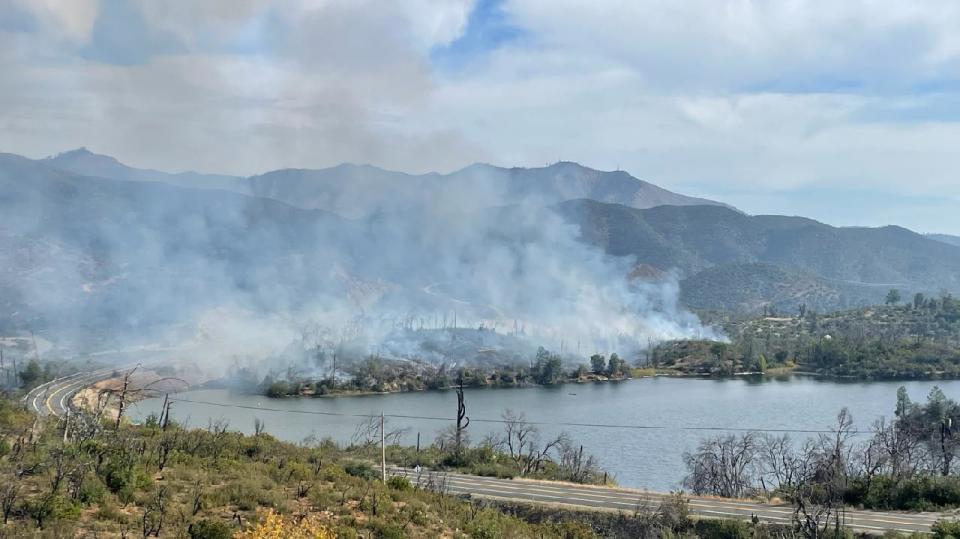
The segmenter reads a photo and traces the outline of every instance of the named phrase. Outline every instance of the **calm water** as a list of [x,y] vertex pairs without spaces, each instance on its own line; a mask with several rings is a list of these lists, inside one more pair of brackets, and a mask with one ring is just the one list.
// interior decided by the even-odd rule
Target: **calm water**
[[[467,413],[474,420],[468,430],[473,440],[501,430],[502,425],[478,421],[499,418],[505,408],[526,412],[528,420],[545,423],[539,427],[544,437],[564,429],[624,485],[664,491],[678,488],[685,473],[681,453],[694,449],[699,440],[716,433],[695,428],[829,430],[839,410],[845,405],[852,413],[857,427],[867,429],[876,418],[892,416],[898,386],[905,385],[914,400],[922,400],[934,385],[939,385],[951,398],[960,399],[960,381],[843,383],[800,377],[775,380],[724,380],[651,378],[614,383],[573,384],[552,388],[466,390]],[[180,398],[226,405],[177,402],[172,409],[173,418],[203,428],[212,420],[225,419],[233,429],[251,433],[255,417],[264,421],[268,432],[281,439],[299,442],[310,436],[349,442],[361,418],[303,413],[378,414],[437,417],[454,417],[457,399],[452,391],[333,398],[273,399],[221,390],[200,390],[181,393]],[[388,429],[409,428],[404,441],[412,445],[419,431],[425,444],[434,439],[436,432],[450,423],[442,421],[388,417]],[[130,412],[135,420],[160,410],[161,398],[141,402]],[[559,423],[605,424],[619,427],[563,426]],[[625,425],[664,427],[659,429],[630,428]],[[792,434],[799,439],[808,434]],[[260,409],[230,407],[236,405]]]

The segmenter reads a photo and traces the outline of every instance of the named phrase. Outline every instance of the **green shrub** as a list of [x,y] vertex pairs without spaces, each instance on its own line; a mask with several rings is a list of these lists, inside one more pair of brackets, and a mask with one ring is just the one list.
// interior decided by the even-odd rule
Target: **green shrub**
[[424,526],[429,523],[428,512],[428,505],[421,501],[412,501],[403,507],[403,512],[412,523],[420,526]]
[[225,523],[220,521],[204,519],[191,524],[188,529],[189,539],[230,539],[233,535],[233,531],[231,527]]
[[480,539],[496,539],[504,536],[505,532],[502,515],[495,511],[485,509],[480,512],[466,525],[465,530],[471,538]]
[[888,476],[877,476],[868,481],[862,480],[854,482],[845,494],[847,503],[871,509],[924,511],[960,505],[960,477],[941,477],[925,476],[898,480]]
[[695,523],[695,527],[696,535],[703,539],[751,539],[754,535],[751,524],[743,521],[727,520],[700,520]]
[[116,495],[124,503],[132,503],[136,491],[145,489],[152,484],[152,480],[143,469],[135,465],[127,459],[116,459],[110,461],[104,468],[102,475],[103,480],[107,488]]
[[376,478],[378,474],[372,467],[370,463],[363,461],[349,461],[344,464],[343,468],[346,473],[352,476],[367,479],[371,479]]
[[933,536],[937,539],[960,539],[960,521],[954,520],[938,520],[932,527]]
[[106,497],[107,493],[106,487],[103,484],[96,476],[85,480],[80,487],[77,493],[77,499],[84,505],[98,504]]
[[390,488],[401,491],[405,492],[413,490],[413,486],[408,478],[401,476],[393,476],[388,479],[387,484]]
[[124,524],[128,522],[128,516],[124,513],[122,513],[112,501],[106,499],[100,502],[96,515],[96,519],[100,521],[113,522]]
[[381,539],[405,539],[407,534],[403,527],[380,518],[374,518],[368,522],[367,527],[373,531],[376,538]]
[[358,539],[358,534],[356,529],[348,525],[341,525],[334,529],[337,539]]

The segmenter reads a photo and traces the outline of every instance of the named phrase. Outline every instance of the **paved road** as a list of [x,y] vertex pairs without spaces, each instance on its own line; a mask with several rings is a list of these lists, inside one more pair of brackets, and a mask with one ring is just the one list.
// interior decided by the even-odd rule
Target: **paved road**
[[65,416],[70,408],[70,402],[75,394],[84,388],[94,384],[99,381],[109,378],[118,368],[111,367],[95,371],[76,373],[71,375],[55,379],[39,386],[30,391],[23,399],[29,409],[41,415]]
[[[418,475],[411,469],[390,468],[392,475],[405,475],[422,486],[434,488],[442,483],[444,491],[453,494],[464,494],[484,498],[568,505],[591,509],[617,510],[632,513],[639,507],[655,508],[667,495],[632,490],[534,481],[489,478],[450,473],[435,474],[431,477],[425,470]],[[754,514],[763,522],[792,525],[792,506],[777,505],[690,496],[689,506],[692,514],[704,518],[750,520]],[[891,530],[902,532],[930,532],[933,522],[948,515],[937,513],[880,512],[847,510],[845,517],[846,526],[858,531],[879,533]]]

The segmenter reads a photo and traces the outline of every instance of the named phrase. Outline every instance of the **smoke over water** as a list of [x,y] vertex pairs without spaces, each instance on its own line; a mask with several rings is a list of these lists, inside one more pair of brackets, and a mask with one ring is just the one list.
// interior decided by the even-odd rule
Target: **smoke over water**
[[[325,362],[336,352],[345,360],[371,355],[449,365],[478,365],[509,362],[528,363],[540,345],[572,361],[600,352],[634,359],[652,342],[675,338],[719,337],[678,305],[678,281],[669,273],[639,279],[635,259],[612,257],[580,240],[579,226],[564,219],[550,201],[491,192],[500,184],[479,177],[467,188],[412,193],[405,207],[371,207],[360,217],[345,218],[322,210],[305,209],[261,197],[152,183],[95,179],[59,171],[44,163],[6,156],[0,163],[3,190],[0,238],[30,256],[11,261],[1,283],[13,299],[4,315],[14,330],[38,329],[60,343],[78,347],[99,341],[163,339],[189,345],[197,366],[218,372],[238,363],[266,370],[297,362],[303,370],[326,369]],[[477,208],[477,201],[507,201],[512,204]]]

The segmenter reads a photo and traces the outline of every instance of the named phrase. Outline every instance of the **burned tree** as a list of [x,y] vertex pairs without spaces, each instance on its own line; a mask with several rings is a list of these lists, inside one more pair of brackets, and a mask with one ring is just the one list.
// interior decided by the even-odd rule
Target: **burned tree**
[[503,414],[505,429],[504,436],[501,444],[507,451],[510,457],[514,461],[521,476],[527,475],[541,470],[544,464],[549,458],[552,451],[565,443],[567,437],[562,434],[542,444],[540,442],[538,429],[527,421],[523,413],[516,413],[508,409]]
[[695,452],[685,454],[684,459],[691,474],[684,480],[684,485],[696,494],[710,494],[733,498],[746,496],[754,490],[754,462],[757,450],[757,436],[753,433],[746,433],[741,436],[732,435],[724,435],[703,441]]
[[[140,368],[139,364],[122,374],[120,388],[113,388],[103,389],[98,396],[98,408],[101,406],[106,407],[112,397],[117,397],[117,416],[114,423],[114,430],[119,430],[125,412],[130,403],[135,399],[158,392],[155,388],[164,383],[176,382],[186,387],[188,383],[180,378],[170,377],[163,377],[152,381],[140,387],[134,385],[133,375]],[[169,408],[173,403],[166,399],[164,406],[162,423],[165,427],[169,421]]]
[[464,441],[464,433],[470,423],[470,419],[466,415],[466,409],[464,400],[463,381],[462,373],[458,378],[456,391],[458,404],[455,437],[455,452],[457,456],[461,455]]

